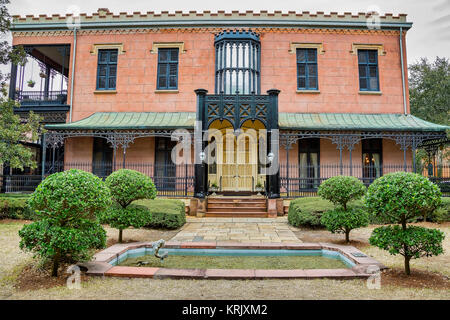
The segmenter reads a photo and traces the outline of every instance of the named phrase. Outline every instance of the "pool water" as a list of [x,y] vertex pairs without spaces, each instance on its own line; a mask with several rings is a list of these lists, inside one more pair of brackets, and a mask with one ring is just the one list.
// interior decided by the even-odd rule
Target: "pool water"
[[196,268],[203,269],[335,269],[350,268],[356,265],[347,258],[336,251],[323,250],[289,250],[235,249],[163,249],[160,251],[167,251],[169,255],[163,262],[154,256],[152,248],[141,248],[128,251],[109,263],[115,265],[128,266],[156,267],[194,269]]

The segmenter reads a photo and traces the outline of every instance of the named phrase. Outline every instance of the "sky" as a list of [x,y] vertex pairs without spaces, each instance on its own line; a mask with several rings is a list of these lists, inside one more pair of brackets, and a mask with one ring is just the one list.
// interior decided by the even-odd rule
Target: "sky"
[[152,11],[156,12],[181,10],[186,12],[193,10],[199,11],[208,10],[214,11],[223,10],[227,11],[236,10],[242,11],[249,10],[257,11],[264,10],[272,11],[277,10],[286,11],[307,11],[314,12],[318,11],[331,12],[350,12],[355,13],[377,10],[380,14],[389,13],[397,14],[402,13],[408,14],[407,20],[414,23],[406,37],[407,43],[408,64],[412,63],[425,56],[432,61],[437,56],[450,58],[450,0],[334,0],[302,0],[227,0],[223,1],[203,0],[166,0],[162,1],[148,0],[93,0],[89,1],[83,0],[12,0],[8,7],[11,15],[44,14],[66,14],[74,6],[79,7],[80,12],[89,14],[97,11],[98,8],[107,8],[114,13],[139,11],[143,12]]

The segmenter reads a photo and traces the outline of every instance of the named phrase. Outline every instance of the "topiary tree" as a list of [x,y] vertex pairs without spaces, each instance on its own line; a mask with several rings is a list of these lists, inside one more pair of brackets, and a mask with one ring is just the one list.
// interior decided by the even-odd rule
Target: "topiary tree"
[[351,230],[360,227],[367,226],[369,218],[367,212],[360,210],[353,210],[348,207],[348,202],[362,198],[366,191],[366,188],[362,182],[355,177],[347,176],[337,176],[328,179],[321,184],[318,189],[318,195],[323,198],[332,202],[337,208],[328,211],[323,214],[320,221],[327,229],[333,233],[344,233],[347,244],[350,241],[349,236]]
[[362,210],[343,209],[342,207],[339,207],[334,210],[331,210],[324,213],[321,218],[321,222],[330,232],[335,233],[345,233],[345,239],[347,243],[350,241],[349,235],[352,230],[358,228],[367,226],[369,223],[369,216],[367,212]]
[[404,255],[405,273],[410,276],[410,260],[426,256],[438,255],[443,252],[442,243],[445,234],[438,230],[414,226],[407,226],[408,221],[417,218],[425,212],[432,212],[441,204],[441,193],[438,187],[428,179],[418,174],[402,172],[397,172],[386,175],[375,180],[371,185],[364,200],[369,213],[373,213],[386,222],[401,225],[380,227],[374,230],[369,240],[370,244],[389,251],[393,255],[399,254]]
[[336,176],[326,180],[319,186],[318,191],[319,196],[330,201],[335,205],[340,205],[347,211],[347,205],[349,201],[356,200],[362,198],[366,192],[366,188],[362,182],[355,177],[347,176]]
[[123,230],[131,226],[138,228],[145,226],[149,221],[151,215],[148,209],[143,206],[130,205],[133,201],[141,199],[155,199],[157,191],[151,178],[135,170],[124,169],[120,169],[107,177],[105,181],[111,192],[112,198],[115,203],[110,210],[105,211],[102,217],[102,222],[110,224],[111,227],[119,229],[119,238],[118,240],[121,244],[122,238]]
[[24,226],[19,232],[20,240],[20,248],[26,251],[31,251],[41,258],[51,260],[53,265],[52,270],[52,276],[57,276],[59,265],[62,260],[69,261],[77,261],[89,258],[90,249],[105,247],[106,234],[99,223],[97,215],[106,209],[111,203],[111,196],[109,190],[101,179],[88,172],[73,169],[68,171],[52,174],[42,181],[28,200],[28,204],[36,213],[36,222]]

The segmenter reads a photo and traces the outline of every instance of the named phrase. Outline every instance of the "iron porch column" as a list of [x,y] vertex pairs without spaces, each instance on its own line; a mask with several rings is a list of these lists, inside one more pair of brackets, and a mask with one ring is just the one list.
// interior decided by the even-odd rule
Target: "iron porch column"
[[195,167],[194,190],[194,197],[197,198],[204,199],[207,194],[207,177],[206,166],[203,160],[200,159],[200,153],[204,151],[203,131],[203,127],[205,127],[206,118],[205,117],[205,97],[208,91],[204,89],[198,89],[193,91],[197,94],[196,127],[196,132],[194,148]]
[[[268,130],[268,151],[273,153],[274,155],[272,162],[276,162],[278,167],[279,167],[279,142],[278,140],[274,146],[272,143],[272,137],[273,133],[272,130],[279,130],[278,117],[278,97],[280,90],[275,89],[271,89],[267,91],[270,101],[270,109],[268,113],[269,115],[267,122],[269,127]],[[278,168],[275,174],[269,175],[268,180],[267,178],[268,184],[267,188],[268,194],[268,198],[273,199],[280,198],[280,181],[279,168]]]

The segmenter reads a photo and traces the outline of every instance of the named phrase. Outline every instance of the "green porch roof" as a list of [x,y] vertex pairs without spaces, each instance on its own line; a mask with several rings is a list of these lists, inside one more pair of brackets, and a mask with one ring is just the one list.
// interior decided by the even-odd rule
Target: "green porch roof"
[[46,125],[45,128],[52,130],[64,129],[68,130],[72,129],[77,130],[88,130],[92,129],[101,130],[154,129],[163,129],[168,128],[172,129],[177,128],[193,128],[195,124],[196,114],[191,112],[97,112],[86,118],[72,123]]
[[[279,128],[285,130],[346,130],[369,131],[444,131],[450,127],[431,123],[411,115],[393,114],[366,114],[344,113],[279,113]],[[196,116],[194,112],[100,112],[78,121],[65,124],[54,124],[44,126],[48,129],[53,130],[114,130],[147,129],[159,129],[194,128]]]
[[280,129],[311,130],[346,130],[369,131],[444,131],[450,127],[428,122],[412,115],[394,114],[368,114],[346,113],[279,113],[279,125]]

